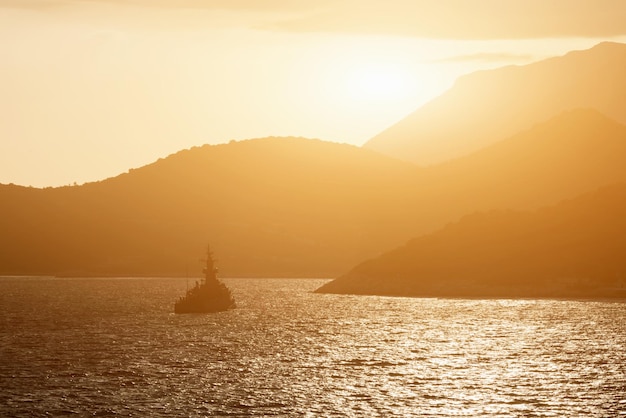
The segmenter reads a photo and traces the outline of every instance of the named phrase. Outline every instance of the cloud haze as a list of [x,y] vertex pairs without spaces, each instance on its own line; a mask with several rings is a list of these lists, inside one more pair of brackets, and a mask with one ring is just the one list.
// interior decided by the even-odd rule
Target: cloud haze
[[510,39],[556,37],[598,37],[626,35],[626,2],[619,0],[535,0],[513,1],[487,0],[447,0],[443,1],[421,0],[393,0],[381,2],[349,0],[339,3],[323,12],[313,13],[299,19],[287,20],[274,24],[276,29],[303,32],[307,31],[369,33],[443,39]]
[[[364,0],[346,0],[340,1],[314,0],[114,0],[1,0],[0,7],[23,8],[45,8],[66,6],[107,5],[128,6],[155,9],[173,9],[191,12],[228,12],[237,14],[247,24],[258,29],[292,32],[316,32],[403,36],[436,39],[524,39],[574,37],[602,38],[626,35],[626,2],[622,0],[472,0],[388,0],[384,1]],[[249,16],[263,14],[266,18],[251,21]],[[273,19],[266,20],[268,15],[274,15]]]
[[491,62],[505,62],[509,63],[514,62],[519,62],[526,63],[533,60],[536,57],[526,54],[513,54],[504,52],[500,53],[494,52],[496,53],[479,53],[464,55],[454,56],[432,61],[436,63],[470,62],[474,61]]

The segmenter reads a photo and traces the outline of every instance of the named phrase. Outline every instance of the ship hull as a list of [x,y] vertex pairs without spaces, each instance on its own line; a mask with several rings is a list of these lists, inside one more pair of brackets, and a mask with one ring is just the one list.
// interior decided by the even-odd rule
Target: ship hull
[[180,298],[174,305],[174,312],[177,314],[190,313],[207,313],[224,311],[235,308],[235,302],[230,291],[217,277],[217,269],[214,264],[209,246],[207,249],[206,267],[203,270],[205,276],[201,283],[196,282],[196,286],[188,290],[185,296]]

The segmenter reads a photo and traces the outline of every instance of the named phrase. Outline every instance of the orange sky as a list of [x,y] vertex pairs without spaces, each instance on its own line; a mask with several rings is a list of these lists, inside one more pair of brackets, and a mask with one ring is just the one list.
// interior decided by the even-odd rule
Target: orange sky
[[196,145],[272,135],[306,136],[360,145],[451,85],[458,75],[478,69],[525,63],[574,49],[585,49],[603,40],[626,41],[626,0],[472,0],[395,0],[377,1],[355,0],[126,0],[0,0],[0,183],[45,186],[99,180],[148,163],[176,151]]

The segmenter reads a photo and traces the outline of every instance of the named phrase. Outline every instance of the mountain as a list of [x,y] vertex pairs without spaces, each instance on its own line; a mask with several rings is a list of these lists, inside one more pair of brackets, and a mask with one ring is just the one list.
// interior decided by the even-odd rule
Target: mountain
[[626,259],[623,252],[626,244],[626,182],[533,212],[491,211],[470,215],[434,233],[411,240],[404,246],[360,264],[348,273],[321,287],[317,292],[409,296],[483,297],[626,297]]
[[621,124],[591,109],[575,109],[535,125],[531,128],[463,157],[417,171],[413,190],[407,190],[404,205],[412,210],[412,226],[407,231],[416,236],[436,230],[451,221],[469,213],[494,209],[514,209],[531,210],[582,194],[616,182],[626,182],[626,125]]
[[522,66],[509,66],[497,69],[477,72],[459,78],[452,88],[367,142],[365,147],[424,166],[435,164],[466,155],[507,137],[528,129],[534,124],[575,108],[592,108],[621,123],[626,123],[626,44],[603,42],[588,50],[573,51],[563,56],[548,59]]
[[146,166],[104,181],[69,187],[39,189],[8,185],[0,186],[0,231],[0,274],[175,275],[199,272],[199,259],[207,243],[211,243],[223,274],[229,276],[331,276],[361,260],[410,237],[411,222],[402,203],[416,168],[411,165],[354,146],[299,138],[264,138],[185,150]]
[[531,128],[482,149],[467,156],[428,168],[420,172],[423,182],[419,190],[423,200],[438,202],[439,210],[445,213],[448,221],[473,211],[497,208],[511,208],[528,209],[535,208],[596,189],[604,185],[626,180],[626,126],[606,117],[593,109],[578,109],[565,112],[544,122],[538,123]]
[[198,259],[208,242],[212,244],[223,276],[302,276],[335,277],[363,260],[389,250],[412,238],[435,230],[468,213],[499,208],[532,209],[618,182],[626,182],[626,127],[594,111],[581,109],[565,113],[465,157],[424,169],[371,151],[347,145],[299,138],[264,138],[185,150],[138,169],[104,181],[78,186],[40,189],[0,184],[0,274],[107,275],[180,275],[200,273]]

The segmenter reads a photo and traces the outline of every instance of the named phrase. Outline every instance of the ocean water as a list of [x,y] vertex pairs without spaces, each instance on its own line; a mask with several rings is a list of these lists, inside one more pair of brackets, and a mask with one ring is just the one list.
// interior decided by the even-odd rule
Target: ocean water
[[597,301],[423,299],[328,295],[311,293],[326,280],[280,279],[225,279],[237,300],[238,308],[227,312],[199,315],[173,315],[173,302],[185,292],[186,279],[96,279],[0,278],[0,416],[215,416],[460,417],[608,417],[626,415],[626,302]]

